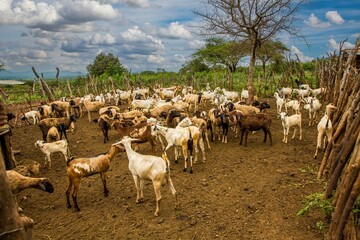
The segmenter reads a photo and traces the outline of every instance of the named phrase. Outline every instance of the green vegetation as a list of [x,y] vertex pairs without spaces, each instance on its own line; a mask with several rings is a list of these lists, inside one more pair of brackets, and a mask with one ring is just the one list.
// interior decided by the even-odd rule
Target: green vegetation
[[111,53],[107,54],[103,53],[99,53],[95,58],[92,64],[87,65],[87,70],[90,75],[93,76],[99,77],[103,75],[110,76],[121,76],[124,72],[125,74],[126,70],[120,62],[119,58],[115,56],[115,55]]
[[322,193],[314,193],[310,195],[305,198],[304,203],[304,208],[302,208],[299,212],[298,210],[297,216],[302,216],[308,212],[312,209],[321,209],[325,215],[326,219],[330,221],[332,212],[333,212],[333,206],[331,203],[332,199],[324,199],[324,194]]

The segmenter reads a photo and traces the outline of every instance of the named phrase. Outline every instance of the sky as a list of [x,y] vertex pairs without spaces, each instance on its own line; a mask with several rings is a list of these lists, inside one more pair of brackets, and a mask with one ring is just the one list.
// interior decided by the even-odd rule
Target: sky
[[[198,34],[202,19],[194,14],[194,10],[203,9],[203,0],[197,0],[39,0],[0,0],[0,61],[5,62],[5,69],[13,72],[22,71],[29,71],[33,65],[38,71],[55,71],[56,66],[62,70],[86,73],[86,66],[93,62],[96,55],[102,52],[114,54],[119,57],[121,63],[133,72],[148,70],[155,71],[160,68],[169,71],[178,71],[186,60],[198,49],[204,46],[204,37]],[[346,40],[344,47],[350,48],[354,45],[356,38],[360,37],[360,0],[310,0],[300,8],[296,15],[296,25],[300,27],[306,41],[292,37],[283,33],[279,34],[276,39],[284,43],[290,50],[292,57],[296,53],[304,62],[325,56],[330,52],[338,51],[340,42]]]

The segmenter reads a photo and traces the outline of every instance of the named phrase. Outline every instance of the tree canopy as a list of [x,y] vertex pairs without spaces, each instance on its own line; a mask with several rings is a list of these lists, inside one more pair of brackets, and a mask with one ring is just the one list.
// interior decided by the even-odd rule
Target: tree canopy
[[209,67],[199,58],[193,55],[190,61],[185,62],[182,67],[179,71],[180,73],[185,74],[188,72],[194,73],[197,72],[204,72],[209,71]]
[[283,31],[287,32],[292,35],[299,36],[299,30],[294,25],[294,14],[305,0],[294,1],[292,0],[246,0],[242,1],[228,0],[204,0],[204,8],[194,13],[203,18],[205,24],[202,29],[202,34],[207,35],[225,35],[237,39],[241,39],[249,42],[251,47],[249,69],[248,79],[249,101],[253,101],[254,91],[254,73],[255,69],[256,53],[259,47],[266,42],[272,39],[279,33]]
[[89,64],[87,67],[88,74],[95,76],[100,76],[104,74],[106,74],[109,76],[121,75],[122,73],[126,72],[126,70],[122,64],[120,62],[119,58],[113,54],[111,53],[106,54],[103,52],[96,56],[92,64]]
[[245,48],[246,43],[244,42],[229,41],[221,38],[216,38],[215,37],[206,39],[206,43],[204,47],[193,54],[197,58],[210,65],[223,64],[228,68],[230,72],[235,72],[238,64],[239,60],[246,55],[246,46]]

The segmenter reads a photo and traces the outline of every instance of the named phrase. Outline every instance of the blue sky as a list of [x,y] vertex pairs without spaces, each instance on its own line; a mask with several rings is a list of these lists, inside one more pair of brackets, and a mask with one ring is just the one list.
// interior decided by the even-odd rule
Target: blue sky
[[[12,71],[29,71],[33,65],[38,71],[53,71],[58,66],[60,70],[79,71],[86,72],[86,66],[92,62],[96,55],[101,52],[110,52],[116,54],[120,59],[121,63],[134,72],[163,68],[168,71],[177,71],[193,52],[204,45],[204,39],[197,34],[197,27],[202,21],[192,11],[201,8],[201,1],[190,0],[41,0],[0,0],[0,60],[5,62],[6,69]],[[277,38],[291,50],[292,54],[297,53],[303,61],[310,61],[314,58],[325,56],[327,52],[338,50],[339,42],[348,39],[344,47],[353,47],[356,38],[360,36],[360,0],[339,0],[335,1],[323,0],[313,0],[303,5],[297,15],[297,23],[306,38],[308,45],[304,42],[281,33]]]

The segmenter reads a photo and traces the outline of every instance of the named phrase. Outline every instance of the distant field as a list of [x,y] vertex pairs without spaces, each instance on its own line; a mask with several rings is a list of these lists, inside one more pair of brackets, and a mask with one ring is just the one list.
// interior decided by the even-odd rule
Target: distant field
[[20,81],[14,80],[0,80],[0,85],[20,85],[25,83]]

